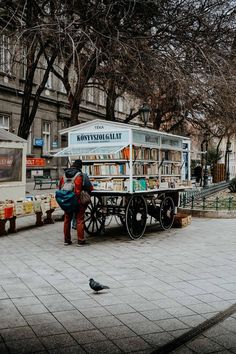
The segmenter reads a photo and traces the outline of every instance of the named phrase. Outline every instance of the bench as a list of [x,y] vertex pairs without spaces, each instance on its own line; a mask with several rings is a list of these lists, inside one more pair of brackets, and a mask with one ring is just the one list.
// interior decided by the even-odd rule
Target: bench
[[50,177],[40,176],[34,176],[34,190],[38,184],[38,187],[39,185],[41,190],[42,188],[42,186],[45,185],[50,185],[50,190],[54,184],[56,188],[58,185],[58,181],[59,183],[58,179],[53,179],[53,178],[49,176]]

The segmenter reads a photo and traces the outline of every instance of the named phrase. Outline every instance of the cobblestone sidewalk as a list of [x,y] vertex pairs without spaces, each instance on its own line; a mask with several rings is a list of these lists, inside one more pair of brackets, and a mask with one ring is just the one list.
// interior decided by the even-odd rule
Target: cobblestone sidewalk
[[[155,228],[149,229],[141,240],[131,241],[120,229],[110,228],[104,236],[90,238],[90,247],[63,246],[62,222],[21,231],[14,235],[0,237],[0,353],[64,353],[150,353],[236,302],[236,241],[235,232],[236,220],[225,220],[195,219],[188,228],[161,232]],[[191,342],[176,350],[175,353],[236,353],[236,316],[233,315],[221,323],[213,327]],[[88,285],[90,276],[111,288],[99,294],[94,294]]]

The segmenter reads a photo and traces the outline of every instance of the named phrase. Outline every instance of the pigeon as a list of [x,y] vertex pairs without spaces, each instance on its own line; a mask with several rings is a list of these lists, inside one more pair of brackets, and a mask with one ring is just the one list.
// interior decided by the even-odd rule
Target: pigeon
[[101,284],[97,282],[93,279],[92,278],[89,280],[89,284],[92,290],[94,290],[96,292],[100,291],[104,289],[110,289],[109,287]]

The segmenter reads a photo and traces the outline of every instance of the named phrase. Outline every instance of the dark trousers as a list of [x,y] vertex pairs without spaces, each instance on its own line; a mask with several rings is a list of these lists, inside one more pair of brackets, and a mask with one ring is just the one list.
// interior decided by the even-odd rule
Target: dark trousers
[[[85,209],[83,205],[80,205],[79,211],[75,213],[76,222],[77,226],[77,235],[78,241],[83,241],[84,239],[84,219]],[[66,213],[65,211],[64,222],[64,241],[66,242],[71,241],[71,222],[73,218],[74,213]]]

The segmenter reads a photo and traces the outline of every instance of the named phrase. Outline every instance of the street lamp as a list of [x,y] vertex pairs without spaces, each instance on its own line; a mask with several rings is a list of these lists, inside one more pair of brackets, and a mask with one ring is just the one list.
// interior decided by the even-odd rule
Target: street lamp
[[139,112],[140,115],[145,127],[146,127],[146,126],[148,122],[151,110],[148,104],[146,103],[142,103],[144,104],[140,107]]
[[229,163],[229,154],[233,151],[229,149],[232,147],[231,146],[231,142],[229,140],[229,138],[228,138],[226,146],[226,181],[229,181],[230,179]]
[[208,185],[208,171],[207,167],[208,151],[208,146],[209,134],[210,133],[206,132],[204,134],[204,141],[202,142],[205,142],[205,162],[203,178],[203,188],[207,187]]

